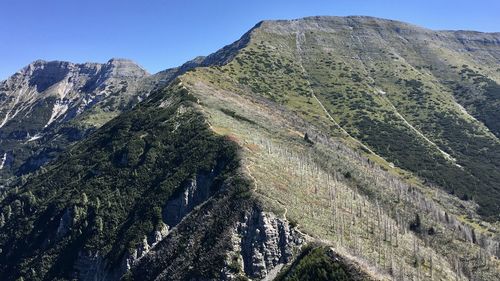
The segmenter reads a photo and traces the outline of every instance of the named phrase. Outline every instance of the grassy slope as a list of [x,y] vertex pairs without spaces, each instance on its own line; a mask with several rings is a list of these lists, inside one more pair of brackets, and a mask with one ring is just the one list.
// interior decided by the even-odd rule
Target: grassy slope
[[[301,43],[303,64],[312,82],[313,90],[346,128],[349,132],[369,145],[396,165],[414,172],[463,198],[474,198],[481,206],[481,213],[495,219],[499,205],[500,194],[495,185],[500,181],[499,164],[500,144],[484,125],[466,116],[455,102],[451,90],[441,84],[437,77],[428,72],[426,68],[435,69],[446,62],[435,51],[439,46],[426,46],[417,40],[410,39],[405,42],[389,29],[382,39],[361,30],[350,39],[348,34],[322,34],[315,31],[306,31]],[[404,122],[403,118],[426,137],[419,136]],[[454,72],[460,71],[460,67],[455,68],[443,67],[441,71]],[[449,161],[439,149],[451,155],[457,161]],[[333,83],[341,84],[342,89],[337,88]],[[450,61],[451,67],[456,62]],[[330,66],[337,61],[337,66]],[[348,110],[343,109],[347,104]]]
[[[464,71],[465,64],[477,66],[476,61],[439,42],[431,44],[411,34],[403,38],[388,26],[364,24],[366,29],[353,30],[321,29],[306,20],[297,24],[264,22],[261,27],[253,32],[251,41],[232,62],[220,69],[231,81],[235,81],[257,94],[283,105],[333,135],[346,134],[360,140],[389,161],[464,199],[473,198],[480,206],[480,214],[496,221],[500,204],[500,193],[496,186],[500,179],[500,142],[494,134],[495,125],[490,129],[478,120],[487,120],[486,124],[497,124],[492,107],[481,108],[476,118],[468,114],[455,100],[456,92],[444,80],[450,78],[458,85],[468,85],[459,75]],[[489,97],[488,104],[495,105],[498,101],[496,82],[496,76],[492,75],[484,95]],[[313,93],[335,121],[328,120]],[[449,54],[440,54],[443,47],[448,47]],[[213,82],[227,83],[218,78],[213,78]],[[371,30],[384,29],[380,35]],[[477,106],[478,102],[470,104],[469,108]],[[448,57],[457,57],[452,62]],[[339,129],[338,124],[346,131]]]
[[[182,77],[189,89],[199,97],[214,130],[235,140],[244,148],[244,164],[256,182],[257,192],[272,210],[283,213],[291,220],[299,224],[300,229],[318,239],[324,239],[336,246],[336,250],[344,254],[351,254],[383,276],[391,272],[397,276],[419,276],[424,279],[433,278],[453,279],[459,265],[461,274],[474,274],[480,278],[497,278],[499,273],[498,263],[483,257],[484,251],[476,242],[470,245],[472,228],[474,235],[497,236],[495,228],[482,220],[474,212],[476,206],[471,202],[464,202],[424,185],[420,179],[397,168],[392,168],[384,159],[371,155],[365,158],[363,149],[332,122],[313,99],[309,87],[319,89],[322,85],[308,77],[294,58],[294,35],[273,34],[269,36],[256,31],[250,44],[226,66],[198,69]],[[389,101],[396,107],[401,106],[387,97],[372,92],[348,91],[346,84],[353,85],[352,80],[340,80],[342,75],[333,73],[331,88],[339,86],[338,95],[346,95],[345,102],[337,102],[339,107],[327,106],[334,116],[353,135],[358,134],[354,116],[360,112],[354,106],[365,100],[373,104],[364,107],[363,115],[389,123],[388,133],[392,135],[397,127],[408,140],[415,140],[416,150],[407,155],[419,158],[419,152],[433,162],[441,156],[440,162],[447,167],[457,167],[444,157],[437,147],[415,134],[413,130],[397,116]],[[337,136],[344,137],[331,143],[332,139],[310,148],[303,139],[304,132],[315,132],[321,140]],[[415,212],[423,212],[425,226],[415,234],[407,229],[415,217]],[[328,96],[314,90],[326,106]],[[487,134],[485,127],[477,124],[477,131]],[[374,91],[374,87],[360,82],[366,90]],[[387,226],[393,230],[392,238],[387,238]],[[448,108],[456,107],[447,96]],[[346,124],[338,115],[347,115]],[[358,152],[352,153],[351,146],[358,147]],[[426,234],[431,227],[437,234]],[[351,98],[349,94],[358,102],[348,102]],[[467,223],[459,227],[456,222]],[[414,255],[416,246],[420,254]],[[436,95],[436,101],[444,99]],[[393,239],[398,236],[397,246]]]

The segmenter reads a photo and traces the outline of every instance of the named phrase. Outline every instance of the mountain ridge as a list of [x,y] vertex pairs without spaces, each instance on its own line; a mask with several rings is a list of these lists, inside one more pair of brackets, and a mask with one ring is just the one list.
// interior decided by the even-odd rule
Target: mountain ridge
[[322,16],[307,16],[298,18],[290,19],[266,19],[262,20],[257,24],[261,24],[263,22],[276,22],[280,23],[301,21],[308,20],[315,21],[319,20],[332,22],[337,20],[337,22],[342,21],[352,20],[353,22],[364,23],[368,21],[377,22],[390,23],[398,25],[406,26],[411,28],[430,31],[437,32],[469,32],[474,33],[485,34],[500,35],[500,31],[492,31],[494,32],[472,30],[464,29],[434,29],[419,25],[410,23],[400,20],[396,20],[379,17],[371,16],[360,15],[338,16],[332,16],[324,15]]
[[494,212],[499,203],[495,187],[499,151],[495,110],[499,101],[494,63],[500,53],[495,44],[451,40],[444,36],[420,37],[374,26],[352,29],[312,20],[260,23],[236,41],[206,58],[198,58],[182,66],[145,77],[140,91],[145,97],[62,150],[58,157],[10,189],[1,191],[0,211],[0,277],[12,280],[21,277],[31,280],[69,279],[90,280],[267,280],[293,280],[308,273],[333,278],[388,280],[494,280],[500,277],[500,226]]

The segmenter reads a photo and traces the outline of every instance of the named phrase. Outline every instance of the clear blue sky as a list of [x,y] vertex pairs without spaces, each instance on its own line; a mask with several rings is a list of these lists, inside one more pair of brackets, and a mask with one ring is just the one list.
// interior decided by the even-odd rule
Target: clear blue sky
[[113,57],[131,58],[152,73],[170,67],[179,65],[196,56],[209,54],[237,39],[257,22],[264,19],[289,19],[315,15],[367,15],[405,21],[432,29],[465,29],[491,32],[500,30],[500,0],[420,0],[405,1],[387,0],[383,1],[369,0],[306,0],[302,1],[288,0],[185,0],[171,1],[149,0],[136,1],[128,0],[0,0],[0,79],[4,79],[32,61],[38,59],[83,62],[89,61],[104,62]]

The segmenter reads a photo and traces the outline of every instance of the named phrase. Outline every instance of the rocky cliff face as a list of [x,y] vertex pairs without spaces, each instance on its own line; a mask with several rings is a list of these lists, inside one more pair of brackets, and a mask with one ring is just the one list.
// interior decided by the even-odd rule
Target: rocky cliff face
[[305,237],[295,229],[291,227],[287,220],[278,218],[272,213],[264,212],[258,208],[254,208],[244,214],[243,219],[237,223],[234,229],[231,240],[233,244],[232,250],[228,254],[227,265],[224,269],[225,274],[224,280],[236,280],[238,274],[243,274],[253,279],[262,280],[273,280],[283,265],[290,263],[292,259],[299,249],[305,242]]
[[[165,235],[155,234],[155,239],[145,240],[140,251],[134,251],[134,255],[128,259],[125,268],[130,271],[125,276],[134,280],[241,280],[241,278],[252,278],[252,280],[273,280],[283,266],[290,263],[306,242],[305,236],[291,226],[287,220],[279,218],[272,213],[262,211],[262,204],[251,198],[232,198],[226,193],[214,197],[197,206],[191,213],[187,214],[184,220]],[[234,192],[233,187],[229,187],[228,193]],[[142,256],[138,253],[147,248]],[[214,265],[217,269],[211,270]],[[210,232],[210,236],[205,235]]]
[[2,184],[6,185],[15,180],[14,175],[21,175],[34,171],[52,159],[69,144],[84,137],[88,133],[106,122],[123,111],[129,109],[148,94],[148,88],[143,86],[142,81],[150,75],[133,61],[122,59],[113,59],[104,64],[92,63],[77,64],[59,61],[35,61],[4,81],[0,82],[0,133],[1,153],[7,157],[1,166]]
[[[39,122],[33,126],[26,128],[25,135],[34,136],[45,128],[49,127],[54,121],[69,120],[80,114],[94,104],[105,99],[110,96],[122,93],[131,93],[136,86],[136,81],[148,76],[147,72],[131,61],[120,59],[112,59],[105,64],[89,63],[79,64],[57,61],[48,62],[39,60],[32,63],[1,83],[0,88],[0,103],[2,136],[6,138],[7,128],[15,126],[18,130],[23,127],[25,117],[31,117]],[[43,114],[34,116],[37,111]],[[42,106],[47,108],[38,108]]]
[[[183,246],[176,243],[184,243],[176,239],[184,239],[178,235],[187,235],[185,227],[189,228],[197,225],[206,228],[204,220],[221,220],[216,215],[219,210],[217,204],[223,203],[220,192],[228,192],[224,188],[220,190],[213,190],[213,182],[218,173],[214,171],[201,174],[187,181],[178,194],[169,199],[162,209],[163,221],[157,229],[148,235],[144,236],[141,242],[123,258],[120,266],[107,269],[105,259],[100,252],[81,252],[75,265],[75,278],[86,281],[97,280],[101,281],[118,280],[123,276],[132,273],[141,274],[142,270],[147,271],[149,275],[140,276],[145,280],[157,278],[162,279],[167,278],[169,272],[179,277],[170,277],[176,280],[185,280],[189,274],[178,272],[173,267],[167,270],[159,267],[158,272],[152,269],[162,264],[166,261],[175,257],[169,256],[174,253],[177,247],[203,247],[199,250],[209,253],[213,251],[210,247],[216,245],[197,245],[200,241],[194,240]],[[217,279],[228,280],[237,280],[243,276],[248,276],[255,280],[272,280],[284,265],[289,264],[299,251],[300,247],[306,243],[305,236],[292,227],[286,219],[279,218],[272,213],[263,211],[259,203],[247,205],[253,201],[248,199],[241,203],[241,210],[232,210],[233,214],[227,214],[231,219],[225,221],[226,226],[218,230],[223,235],[220,242],[228,245],[219,249],[217,254],[224,258],[223,266]],[[190,257],[183,261],[188,265],[194,262],[189,250],[184,253]],[[61,219],[61,224],[65,225],[64,221],[67,214],[65,213]],[[192,236],[204,235],[199,233]],[[162,260],[156,264],[155,260]]]
[[170,227],[174,227],[176,225],[197,206],[209,199],[217,190],[211,190],[213,182],[217,174],[214,170],[209,173],[203,173],[195,176],[195,178],[188,180],[178,194],[172,198],[168,200],[162,209],[162,216],[164,223]]

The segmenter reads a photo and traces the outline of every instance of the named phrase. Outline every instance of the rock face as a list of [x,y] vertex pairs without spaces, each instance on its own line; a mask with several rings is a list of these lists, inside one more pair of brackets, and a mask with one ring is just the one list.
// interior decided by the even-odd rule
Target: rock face
[[[40,132],[44,128],[50,126],[52,122],[60,118],[66,121],[80,114],[93,104],[103,100],[109,96],[127,92],[131,93],[130,89],[135,87],[136,81],[148,76],[147,72],[131,61],[120,59],[113,59],[104,64],[90,63],[80,64],[58,61],[36,61],[21,70],[6,80],[0,83],[0,109],[2,136],[5,137],[6,128],[15,126],[17,128],[24,127],[17,124],[30,116],[37,120],[40,126],[35,126],[27,128],[26,132],[33,136]],[[37,110],[44,114],[33,116]],[[46,109],[37,108],[37,106],[46,106]]]
[[197,206],[201,204],[216,192],[210,188],[217,173],[213,171],[209,173],[204,173],[196,175],[194,179],[190,179],[184,186],[179,194],[168,201],[165,205],[162,212],[164,223],[171,227],[173,227],[179,223],[182,219],[185,216]]
[[[242,267],[242,272],[251,278],[271,280],[277,272],[280,267],[292,261],[295,250],[304,243],[304,237],[296,230],[292,228],[286,220],[281,219],[270,213],[255,208],[245,214],[243,220],[239,222],[235,228],[232,239],[233,243],[233,252],[231,252],[228,264],[236,256],[238,261]],[[229,273],[226,279],[233,279]]]
[[149,253],[151,249],[152,249],[168,235],[169,231],[169,227],[163,223],[159,230],[153,231],[153,234],[148,237],[145,236],[141,243],[137,248],[132,251],[132,253],[124,258],[122,267],[120,271],[120,276],[132,268],[132,266],[138,262],[142,258]]
[[66,235],[70,230],[70,229],[74,214],[73,215],[70,209],[67,209],[62,216],[60,220],[59,225],[56,232],[56,239],[60,239]]
[[162,214],[163,222],[158,230],[154,231],[149,237],[145,236],[142,242],[131,254],[124,258],[123,274],[135,264],[168,235],[170,229],[174,227],[196,207],[202,204],[218,191],[213,188],[213,182],[216,176],[221,172],[216,168],[209,172],[202,172],[196,175],[194,178],[190,179],[181,187],[179,192],[166,202],[162,210]]
[[[149,93],[140,83],[150,75],[138,65],[129,60],[121,59],[113,59],[104,64],[92,63],[78,64],[60,61],[46,61],[38,60],[25,67],[5,81],[0,82],[0,153],[9,155],[9,160],[0,166],[0,172],[3,180],[7,181],[13,175],[21,175],[35,170],[55,157],[57,153],[70,143],[80,139],[88,133],[121,112],[130,108]],[[8,182],[0,182],[0,184],[8,184]],[[45,145],[45,149],[39,147]],[[52,145],[47,146],[50,141]]]
[[97,252],[89,252],[85,251],[79,253],[77,261],[75,265],[75,269],[78,274],[74,276],[77,280],[88,281],[96,281],[115,280],[119,279],[117,277],[112,275],[109,270],[106,270],[106,262],[102,256]]
[[188,180],[181,188],[177,195],[168,200],[162,210],[162,214],[163,222],[160,228],[152,233],[149,237],[145,236],[141,244],[129,255],[124,258],[122,270],[122,274],[131,269],[134,264],[135,264],[169,234],[169,230],[175,226],[196,207],[202,204],[218,191],[212,188],[212,184],[219,171],[213,170],[208,173],[200,173],[193,178]]
[[142,243],[137,246],[130,254],[124,257],[119,267],[109,268],[106,260],[99,251],[94,252],[90,251],[81,251],[79,254],[74,266],[74,278],[83,281],[114,281],[118,280],[129,270],[144,257],[160,242],[168,235],[169,229],[167,225],[163,224],[157,231],[155,231],[150,235],[143,238]]

